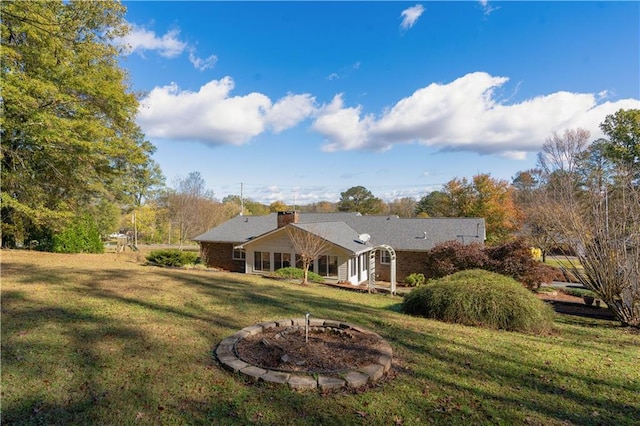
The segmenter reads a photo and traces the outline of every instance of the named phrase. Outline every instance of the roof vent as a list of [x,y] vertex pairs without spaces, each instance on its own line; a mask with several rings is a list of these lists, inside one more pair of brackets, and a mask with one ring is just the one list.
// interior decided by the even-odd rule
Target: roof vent
[[423,239],[427,239],[427,232],[425,231],[423,231]]

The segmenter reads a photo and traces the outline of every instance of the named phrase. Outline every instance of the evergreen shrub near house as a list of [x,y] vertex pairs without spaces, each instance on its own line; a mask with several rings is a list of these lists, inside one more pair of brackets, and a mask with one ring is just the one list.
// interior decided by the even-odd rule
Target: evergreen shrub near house
[[413,290],[405,296],[402,308],[405,313],[455,323],[498,329],[536,333],[550,332],[554,314],[551,308],[512,278],[484,270],[466,270],[435,280],[431,280],[424,285]]
[[[60,233],[53,233],[51,240],[51,251],[59,253],[104,253],[104,246],[96,223],[92,216],[88,215],[75,217]],[[43,244],[43,249],[50,249]]]
[[152,264],[159,266],[172,267],[181,267],[190,264],[196,264],[199,260],[197,253],[189,251],[183,251],[176,249],[163,249],[151,251],[146,257],[147,261]]
[[[299,268],[293,267],[285,267],[274,271],[273,276],[280,278],[302,280],[304,276],[304,270]],[[323,283],[325,279],[318,274],[308,270],[308,281],[319,283]]]
[[409,275],[402,281],[408,286],[411,287],[418,287],[424,284],[426,281],[424,274],[420,273],[413,273]]

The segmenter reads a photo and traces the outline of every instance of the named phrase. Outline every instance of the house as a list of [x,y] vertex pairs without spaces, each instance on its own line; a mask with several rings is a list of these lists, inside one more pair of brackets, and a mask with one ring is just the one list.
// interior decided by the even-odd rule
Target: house
[[286,227],[292,227],[319,236],[327,242],[326,252],[314,261],[310,269],[324,277],[357,285],[372,279],[394,282],[412,273],[421,271],[425,252],[442,242],[457,240],[464,244],[485,242],[485,220],[481,218],[400,218],[396,216],[365,216],[354,212],[324,213],[279,212],[263,216],[238,216],[194,238],[201,246],[201,257],[208,266],[231,271],[250,273],[263,273],[298,264],[298,258]]

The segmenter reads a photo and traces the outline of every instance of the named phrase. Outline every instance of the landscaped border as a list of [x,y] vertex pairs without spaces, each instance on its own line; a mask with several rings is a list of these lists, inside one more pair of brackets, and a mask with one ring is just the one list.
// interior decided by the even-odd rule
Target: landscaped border
[[319,389],[324,391],[345,388],[359,388],[379,380],[391,369],[392,355],[392,350],[389,344],[376,333],[348,323],[332,320],[309,318],[309,327],[328,327],[346,330],[351,330],[379,337],[381,344],[379,349],[380,355],[376,363],[346,371],[338,375],[303,373],[299,372],[291,373],[266,369],[249,364],[238,357],[235,347],[238,342],[248,336],[255,335],[276,327],[299,326],[305,326],[305,318],[294,318],[260,323],[246,327],[221,341],[215,351],[217,358],[224,367],[234,372],[242,374],[253,380],[286,385],[295,390],[308,390]]

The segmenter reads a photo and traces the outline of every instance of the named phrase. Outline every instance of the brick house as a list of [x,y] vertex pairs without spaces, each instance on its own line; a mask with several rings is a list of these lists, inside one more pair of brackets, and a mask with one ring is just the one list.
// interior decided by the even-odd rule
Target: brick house
[[357,213],[314,213],[278,212],[263,216],[238,216],[194,238],[200,245],[201,258],[208,266],[230,271],[249,273],[265,273],[296,264],[296,254],[285,228],[294,226],[307,232],[316,234],[329,242],[326,254],[319,256],[311,266],[311,270],[325,277],[357,285],[369,280],[369,272],[374,271],[376,280],[392,281],[392,264],[395,259],[395,278],[400,282],[409,274],[421,271],[424,253],[440,243],[455,240],[465,244],[485,242],[485,220],[481,218],[400,218],[394,215],[386,216],[368,216]]

